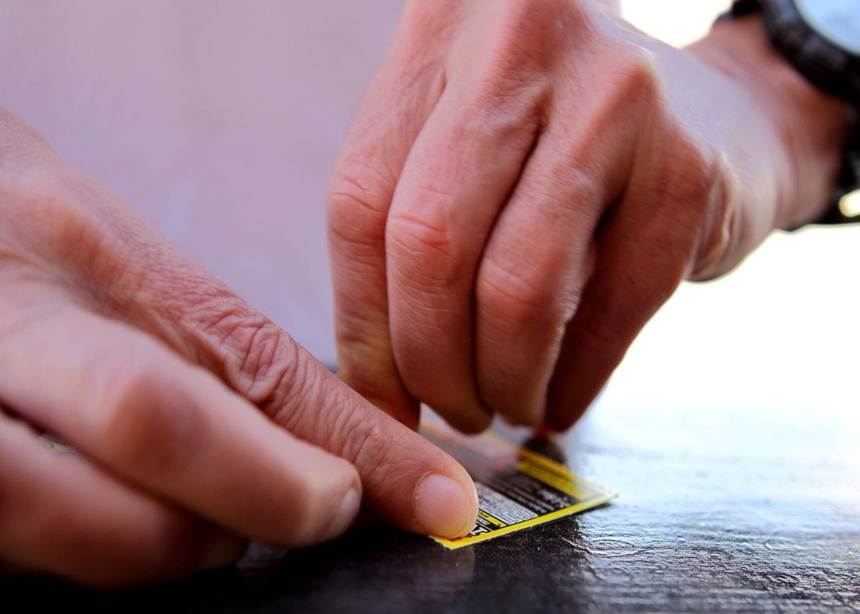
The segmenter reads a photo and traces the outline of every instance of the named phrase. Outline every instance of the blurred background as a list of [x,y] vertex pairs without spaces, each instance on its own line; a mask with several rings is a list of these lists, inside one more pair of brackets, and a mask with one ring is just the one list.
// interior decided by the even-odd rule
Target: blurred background
[[[737,269],[723,279],[703,284],[684,284],[640,335],[598,403],[603,406],[636,404],[644,411],[696,400],[690,411],[720,411],[721,407],[775,408],[787,411],[812,408],[823,415],[834,411],[860,420],[860,359],[860,333],[853,319],[860,313],[860,224],[840,227],[814,227],[791,233],[775,233]],[[679,47],[705,34],[715,16],[730,3],[710,0],[625,0],[620,4],[625,17],[643,31]]]
[[[177,245],[281,325],[328,365],[335,361],[323,207],[328,178],[350,118],[384,54],[403,0],[378,0],[356,3],[345,0],[259,0],[243,6],[229,0],[122,0],[43,1],[0,4],[0,104],[32,123],[63,156],[110,185]],[[736,271],[718,282],[684,285],[642,333],[600,400],[603,408],[621,404],[653,411],[665,405],[687,404],[691,411],[733,407],[797,409],[845,413],[860,421],[856,380],[860,335],[853,319],[860,311],[860,225],[775,234]],[[623,0],[620,7],[631,22],[653,36],[679,47],[705,34],[727,0]]]

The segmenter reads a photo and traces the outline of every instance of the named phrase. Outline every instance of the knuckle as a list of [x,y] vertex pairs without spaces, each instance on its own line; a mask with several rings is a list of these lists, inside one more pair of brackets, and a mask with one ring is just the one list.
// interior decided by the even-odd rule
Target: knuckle
[[267,413],[274,412],[299,401],[301,389],[308,385],[311,371],[308,367],[306,354],[288,334],[265,317],[234,297],[227,296],[222,300],[214,298],[200,308],[198,313],[196,335],[201,341],[216,357],[215,362],[221,378],[235,391]]
[[676,144],[670,163],[666,165],[666,183],[668,195],[673,204],[681,204],[686,209],[692,208],[700,212],[707,210],[714,195],[725,191],[726,187],[724,180],[725,173],[724,164],[707,145],[698,143],[689,138],[673,138]]
[[335,426],[329,432],[324,448],[335,453],[361,470],[362,481],[374,483],[379,476],[387,474],[390,464],[387,451],[392,447],[378,421],[363,419],[359,412],[342,411],[343,404],[340,408],[333,411],[327,422]]
[[85,247],[94,244],[94,219],[88,210],[80,205],[78,193],[75,187],[76,180],[71,173],[63,171],[58,165],[36,166],[16,175],[4,174],[0,180],[0,195],[5,203],[13,203],[18,211],[8,221],[13,224],[24,224],[28,219],[39,218],[39,225],[27,224],[20,235],[45,249],[61,249],[71,246]]
[[438,0],[431,4],[421,0],[407,0],[404,4],[404,9],[401,16],[400,26],[405,28],[409,35],[417,37],[424,36],[429,42],[435,40],[435,35],[439,34],[439,30],[450,28],[452,23],[457,23],[462,17],[464,7],[462,2],[458,0]]
[[[112,289],[128,271],[130,263],[146,261],[157,262],[162,254],[158,243],[143,241],[128,242],[129,231],[116,214],[115,207],[118,201],[116,195],[81,172],[64,164],[51,163],[29,169],[13,177],[6,176],[0,179],[0,199],[13,204],[15,215],[9,221],[10,226],[17,229],[17,240],[25,243],[29,252],[42,255],[47,262],[58,263],[69,272],[85,275],[89,283],[78,286],[100,286]],[[129,280],[129,285],[136,286],[142,279]]]
[[617,96],[626,101],[628,105],[632,103],[639,103],[647,105],[654,105],[660,103],[664,100],[664,86],[653,55],[645,49],[636,45],[628,43],[623,43],[619,50],[620,58],[616,76],[618,87]]
[[590,11],[581,3],[559,2],[552,0],[509,0],[500,7],[496,8],[500,21],[495,42],[495,49],[498,58],[505,60],[505,64],[515,69],[519,67],[530,65],[544,69],[552,64],[555,58],[565,57],[557,51],[568,43],[572,36],[581,37],[591,31],[594,26]]
[[385,439],[379,426],[375,421],[370,423],[356,419],[355,414],[348,414],[341,418],[343,423],[339,429],[344,440],[338,449],[342,450],[342,455],[356,465],[361,466],[371,475],[377,472],[383,471],[387,464],[384,451],[387,447]]
[[385,223],[389,206],[393,195],[392,188],[396,182],[395,176],[382,161],[376,160],[371,156],[349,156],[340,161],[330,184],[327,204],[328,226],[331,241],[335,244],[345,243],[351,245],[369,244],[377,248],[384,238]]
[[318,443],[325,434],[325,416],[315,413],[321,406],[330,407],[332,402],[321,403],[332,391],[327,389],[325,379],[334,376],[283,330],[266,318],[239,300],[232,297],[225,301],[214,301],[198,316],[196,336],[214,357],[211,367],[226,384],[261,410],[276,423],[303,438]]
[[559,82],[565,79],[557,74],[570,55],[566,52],[576,39],[588,38],[595,27],[590,11],[576,3],[558,2],[551,0],[509,0],[494,8],[494,33],[481,54],[470,53],[473,59],[467,70],[477,71],[482,75],[464,104],[462,114],[465,130],[474,125],[482,129],[489,123],[496,132],[514,145],[521,145],[521,141],[530,139],[541,126],[549,121],[543,110],[553,96]]
[[545,120],[541,110],[550,96],[551,80],[546,70],[535,65],[534,61],[527,61],[521,58],[524,53],[521,49],[515,52],[494,50],[489,65],[485,67],[483,78],[466,99],[461,110],[461,122],[458,128],[460,139],[489,132],[504,140],[510,146],[517,149],[530,140]]
[[328,371],[320,365],[304,350],[295,344],[291,349],[284,352],[285,362],[269,372],[266,390],[270,391],[264,400],[258,402],[258,406],[278,424],[304,438],[310,438],[317,442],[325,426],[324,420],[314,413],[322,405],[321,401],[327,393],[323,380]]
[[192,460],[192,451],[199,448],[195,444],[206,432],[198,406],[191,402],[185,403],[180,399],[168,397],[175,392],[161,370],[148,363],[148,359],[137,356],[132,350],[126,358],[101,357],[91,367],[80,390],[87,400],[94,399],[100,425],[99,432],[103,453],[108,461],[126,471],[158,475],[181,472]]
[[412,285],[426,286],[422,289],[433,291],[456,284],[462,279],[463,269],[469,253],[474,247],[457,240],[453,226],[452,213],[447,205],[448,197],[445,193],[424,189],[413,200],[421,205],[409,211],[396,211],[391,214],[386,231],[386,244],[389,256],[397,274],[403,277]]
[[[368,418],[367,412],[358,411],[357,404],[363,402],[358,395],[328,372],[310,369],[311,376],[303,378],[301,389],[297,391],[295,405],[291,408],[287,407],[273,416],[274,421],[289,431],[360,468],[363,480],[386,467],[387,451],[393,448],[378,420]],[[300,400],[310,398],[319,399],[325,387],[326,402],[309,404]],[[330,385],[324,387],[324,377],[332,377]],[[311,406],[315,411],[306,411]]]
[[595,83],[593,74],[589,79],[579,81],[577,88],[596,88],[598,94],[590,94],[600,103],[596,108],[596,117],[591,118],[592,122],[602,127],[611,125],[618,122],[623,118],[628,118],[631,127],[641,133],[668,115],[665,85],[656,64],[656,60],[650,51],[631,42],[614,37],[604,40],[602,45],[606,48],[601,59],[597,61],[600,81]]
[[77,175],[63,165],[50,163],[33,165],[14,173],[0,172],[0,192],[6,200],[18,202],[25,202],[34,207],[58,207],[72,201],[75,191],[74,186],[77,182]]
[[490,315],[492,320],[502,319],[516,335],[524,329],[534,329],[536,324],[556,329],[563,327],[564,323],[572,314],[572,309],[563,308],[557,292],[556,276],[541,270],[533,265],[522,260],[515,261],[508,257],[487,257],[482,265],[478,285],[478,301],[483,311]]
[[[537,134],[547,121],[543,109],[549,96],[549,89],[546,76],[521,69],[514,73],[501,69],[491,69],[490,74],[465,101],[462,107],[460,122],[454,130],[454,138],[458,141],[477,141],[496,148],[502,156],[508,152],[519,152],[529,148]],[[504,142],[504,149],[496,146]]]
[[388,222],[387,237],[394,245],[405,253],[414,256],[419,256],[428,252],[437,255],[452,257],[455,250],[451,214],[448,205],[451,199],[450,194],[425,188],[411,195],[412,202],[420,203],[419,207],[412,207],[408,210],[393,211]]
[[[739,222],[729,207],[727,201],[731,188],[726,162],[707,145],[696,142],[682,132],[670,131],[672,146],[666,154],[665,163],[656,171],[652,181],[654,212],[650,226],[655,239],[663,237],[663,259],[672,261],[686,269],[677,272],[681,277],[719,262],[727,252]],[[665,227],[677,228],[669,241],[665,241]],[[666,271],[667,284],[675,278],[674,269]]]

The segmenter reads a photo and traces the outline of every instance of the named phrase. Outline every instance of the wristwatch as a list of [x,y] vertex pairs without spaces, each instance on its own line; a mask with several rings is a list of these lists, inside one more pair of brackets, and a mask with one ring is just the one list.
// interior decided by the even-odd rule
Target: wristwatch
[[860,216],[849,216],[838,206],[846,195],[860,188],[860,0],[736,0],[726,17],[738,17],[756,13],[762,14],[766,30],[774,46],[807,80],[826,93],[842,99],[854,110],[853,126],[846,140],[842,167],[830,206],[821,218],[811,223],[834,224],[860,221]]

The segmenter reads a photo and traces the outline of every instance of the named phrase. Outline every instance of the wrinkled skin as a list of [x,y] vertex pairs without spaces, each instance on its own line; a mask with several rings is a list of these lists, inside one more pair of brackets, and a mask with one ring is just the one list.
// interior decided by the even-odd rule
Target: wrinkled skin
[[355,118],[335,172],[327,202],[341,374],[352,387],[409,426],[416,425],[419,401],[430,405],[463,431],[482,430],[496,413],[513,423],[570,427],[598,393],[638,332],[683,280],[711,279],[731,269],[774,229],[801,225],[822,211],[835,175],[849,114],[843,105],[813,90],[773,52],[756,17],[718,25],[706,40],[688,50],[676,50],[646,37],[590,2],[571,0],[408,1],[389,52]]
[[[371,511],[407,530],[457,536],[471,528],[477,511],[474,485],[458,463],[348,389],[285,333],[178,251],[105,186],[59,159],[35,132],[6,113],[0,114],[0,495],[0,561],[6,570],[54,573],[94,586],[107,587],[169,579],[199,569],[224,565],[239,557],[248,538],[291,548],[334,538],[350,526],[362,498]],[[72,445],[78,453],[57,453],[46,446],[41,433],[47,431]]]

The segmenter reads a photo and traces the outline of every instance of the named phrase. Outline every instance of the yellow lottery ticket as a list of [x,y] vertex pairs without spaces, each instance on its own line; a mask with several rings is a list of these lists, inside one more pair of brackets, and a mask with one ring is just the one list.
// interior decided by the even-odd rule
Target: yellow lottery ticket
[[591,509],[606,503],[616,495],[611,492],[582,479],[554,460],[528,449],[515,446],[491,432],[476,436],[465,436],[454,431],[435,419],[423,421],[421,431],[427,438],[450,454],[464,466],[475,481],[479,500],[479,511],[476,525],[468,535],[456,540],[432,538],[450,549],[456,549]]

